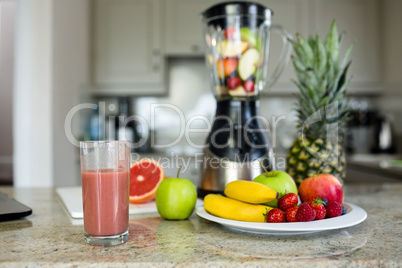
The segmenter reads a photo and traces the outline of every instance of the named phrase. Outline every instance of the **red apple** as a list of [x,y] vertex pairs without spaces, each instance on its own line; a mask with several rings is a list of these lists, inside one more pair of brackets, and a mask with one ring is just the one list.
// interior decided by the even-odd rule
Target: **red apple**
[[316,200],[317,196],[321,198],[325,198],[329,201],[335,201],[343,204],[344,198],[344,194],[342,186],[339,180],[334,176],[330,174],[318,174],[306,179],[300,184],[299,189],[299,194],[302,202],[306,202]]

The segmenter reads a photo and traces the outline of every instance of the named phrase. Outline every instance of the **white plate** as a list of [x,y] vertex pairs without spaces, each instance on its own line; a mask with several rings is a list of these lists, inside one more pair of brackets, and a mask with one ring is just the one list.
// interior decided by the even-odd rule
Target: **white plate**
[[204,206],[201,206],[196,209],[196,214],[202,218],[218,223],[231,228],[243,231],[261,233],[281,235],[299,234],[303,234],[344,228],[356,225],[364,221],[367,217],[365,210],[355,205],[348,203],[344,204],[347,209],[347,214],[338,217],[308,222],[282,223],[261,223],[237,221],[225,219],[211,215],[205,210]]

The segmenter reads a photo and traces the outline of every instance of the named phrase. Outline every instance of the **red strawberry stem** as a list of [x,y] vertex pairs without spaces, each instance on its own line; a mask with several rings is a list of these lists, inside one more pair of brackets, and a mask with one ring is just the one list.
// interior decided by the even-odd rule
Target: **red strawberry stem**
[[314,199],[314,204],[317,205],[319,205],[324,204],[324,203],[321,198],[317,196],[315,200]]

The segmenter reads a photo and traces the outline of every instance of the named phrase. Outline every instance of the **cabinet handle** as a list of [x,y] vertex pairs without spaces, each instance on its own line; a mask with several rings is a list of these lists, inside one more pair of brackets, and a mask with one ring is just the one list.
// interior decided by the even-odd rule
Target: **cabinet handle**
[[160,51],[158,50],[154,50],[152,54],[152,67],[154,71],[158,71],[160,68],[161,61],[160,60]]
[[199,44],[194,44],[194,46],[193,44],[191,48],[192,52],[196,53],[201,52],[202,52],[204,48],[204,46]]

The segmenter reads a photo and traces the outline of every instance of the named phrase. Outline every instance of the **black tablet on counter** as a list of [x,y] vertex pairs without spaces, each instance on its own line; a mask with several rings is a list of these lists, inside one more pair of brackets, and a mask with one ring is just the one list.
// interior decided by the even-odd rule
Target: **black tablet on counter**
[[1,192],[0,193],[0,221],[4,221],[18,219],[32,214],[32,209],[11,198],[10,198],[5,194]]

